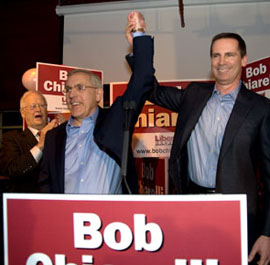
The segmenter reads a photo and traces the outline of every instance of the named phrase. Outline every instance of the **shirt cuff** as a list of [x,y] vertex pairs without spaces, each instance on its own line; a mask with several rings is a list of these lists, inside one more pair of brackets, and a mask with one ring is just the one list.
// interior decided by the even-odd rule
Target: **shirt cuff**
[[132,34],[133,38],[143,36],[145,35],[145,33],[140,31],[135,31],[137,32],[132,32]]
[[37,163],[39,162],[42,156],[42,151],[36,146],[34,146],[30,151],[32,155]]

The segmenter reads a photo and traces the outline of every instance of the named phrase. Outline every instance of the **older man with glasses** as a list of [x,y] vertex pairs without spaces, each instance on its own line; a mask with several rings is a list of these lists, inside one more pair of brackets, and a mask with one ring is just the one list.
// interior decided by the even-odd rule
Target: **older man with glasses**
[[[103,89],[100,79],[92,72],[81,69],[72,70],[68,75],[64,91],[66,98],[67,105],[71,112],[71,116],[68,122],[50,131],[46,137],[44,151],[44,157],[41,169],[40,180],[43,185],[45,192],[75,194],[102,194],[125,193],[138,193],[138,181],[136,175],[136,170],[132,152],[129,152],[129,156],[127,170],[127,176],[124,180],[125,185],[120,185],[122,176],[121,171],[122,159],[128,156],[122,157],[126,108],[133,108],[130,118],[130,133],[132,133],[135,124],[147,97],[148,92],[152,89],[153,77],[150,73],[154,72],[151,62],[151,58],[140,56],[145,46],[152,47],[152,41],[145,38],[141,38],[138,43],[134,43],[134,58],[133,73],[131,77],[126,92],[121,97],[117,98],[113,105],[108,109],[104,109],[98,106],[103,97]],[[130,144],[128,149],[132,150]],[[146,78],[137,78],[143,76]]]
[[60,122],[61,117],[53,120],[49,123],[47,123],[47,103],[45,97],[38,91],[28,91],[21,97],[20,104],[20,109],[21,115],[26,124],[26,129],[22,131],[13,130],[6,133],[3,136],[1,147],[0,160],[1,173],[9,179],[8,191],[10,192],[21,192],[28,193],[39,192],[38,181],[41,160],[43,152],[45,136],[47,131],[57,126]]

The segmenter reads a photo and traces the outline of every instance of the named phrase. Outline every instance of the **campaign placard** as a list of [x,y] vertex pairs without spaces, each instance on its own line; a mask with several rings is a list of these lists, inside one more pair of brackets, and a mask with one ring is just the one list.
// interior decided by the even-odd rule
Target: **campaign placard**
[[85,265],[89,264],[102,265],[135,265],[139,264],[172,265],[218,265],[222,264],[239,265],[247,265],[247,232],[246,195],[133,195],[75,195],[53,194],[4,194],[3,200],[4,210],[4,231],[5,265],[16,265],[20,264],[31,265]]
[[247,64],[247,66],[243,69],[242,76],[243,81],[246,86],[249,90],[252,90],[268,98],[270,98],[270,57],[266,57]]
[[139,194],[168,194],[168,158],[146,157],[142,158],[135,158],[139,185]]

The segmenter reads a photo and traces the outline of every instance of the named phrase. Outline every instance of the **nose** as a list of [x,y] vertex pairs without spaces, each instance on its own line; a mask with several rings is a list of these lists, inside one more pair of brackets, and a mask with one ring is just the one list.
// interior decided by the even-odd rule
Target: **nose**
[[221,65],[225,64],[225,56],[221,55],[220,58],[219,64]]
[[73,88],[69,91],[68,96],[69,98],[73,98],[76,93],[76,89],[74,88]]

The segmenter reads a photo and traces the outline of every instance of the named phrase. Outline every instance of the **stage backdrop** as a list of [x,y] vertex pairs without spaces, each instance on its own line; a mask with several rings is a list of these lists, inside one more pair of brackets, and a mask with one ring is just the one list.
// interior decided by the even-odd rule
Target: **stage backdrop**
[[105,83],[128,80],[130,73],[130,69],[124,61],[124,57],[130,50],[124,34],[128,13],[133,10],[137,10],[143,13],[146,21],[147,34],[154,36],[155,46],[155,63],[156,75],[159,80],[200,79],[208,79],[210,73],[209,69],[210,65],[209,49],[212,37],[221,32],[233,32],[240,33],[247,45],[249,61],[270,56],[270,0],[188,0],[184,1],[185,28],[181,28],[178,0],[137,0],[133,1],[124,1],[67,6],[57,6],[56,13],[64,16],[63,63],[67,65],[77,65],[88,67],[90,62],[91,67],[104,70],[105,76]]

